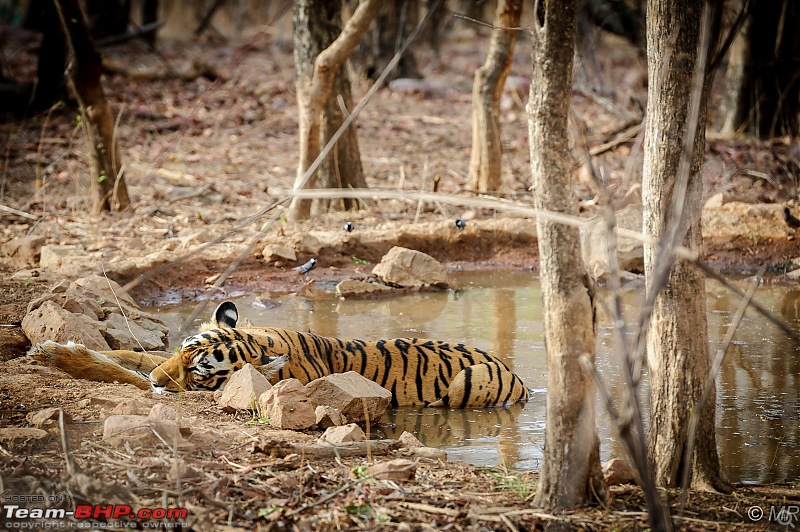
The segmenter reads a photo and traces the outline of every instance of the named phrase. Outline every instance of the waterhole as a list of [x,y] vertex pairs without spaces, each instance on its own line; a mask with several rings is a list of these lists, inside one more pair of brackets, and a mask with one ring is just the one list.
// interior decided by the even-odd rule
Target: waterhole
[[[499,355],[533,391],[531,401],[506,408],[454,410],[427,408],[391,408],[381,421],[385,437],[397,437],[406,429],[428,445],[446,450],[451,460],[487,466],[501,465],[525,471],[539,468],[545,431],[546,357],[543,341],[542,299],[538,280],[533,274],[521,272],[458,272],[451,274],[452,291],[416,294],[381,300],[353,301],[334,298],[331,287],[323,286],[304,290],[301,295],[261,294],[232,298],[239,308],[241,317],[254,325],[286,328],[329,336],[370,340],[395,337],[421,337],[468,343]],[[800,482],[800,350],[778,328],[748,309],[730,347],[717,382],[717,439],[722,466],[731,481],[749,483]],[[712,350],[719,348],[740,300],[715,283],[707,283],[708,324]],[[608,318],[600,312],[597,363],[617,402],[621,396],[621,378]],[[764,286],[755,293],[758,300],[795,327],[800,327],[800,289]],[[178,330],[196,306],[164,306],[153,310],[169,323],[172,332],[171,345],[176,345],[212,313],[217,302],[210,302],[196,321]],[[625,455],[602,405],[596,407],[602,459]],[[642,291],[636,289],[625,296],[626,319],[634,330]],[[643,406],[647,408],[647,379],[642,388]]]

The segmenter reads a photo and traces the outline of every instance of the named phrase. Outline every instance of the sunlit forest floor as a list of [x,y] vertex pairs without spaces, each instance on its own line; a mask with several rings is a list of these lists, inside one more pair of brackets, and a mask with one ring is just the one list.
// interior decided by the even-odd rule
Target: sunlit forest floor
[[[134,43],[105,50],[105,55],[134,69],[201,61],[214,67],[220,79],[149,81],[109,75],[103,82],[118,121],[117,133],[133,208],[122,214],[92,214],[90,147],[74,102],[25,119],[6,117],[0,127],[1,164],[0,203],[30,216],[0,211],[0,243],[27,234],[43,235],[49,244],[78,248],[61,270],[30,272],[11,278],[17,268],[5,261],[1,263],[0,310],[4,323],[19,323],[28,302],[60,276],[101,271],[122,282],[210,242],[262,207],[282,197],[294,180],[297,162],[297,113],[290,43],[264,39],[243,45],[199,43],[159,45],[159,56]],[[303,441],[317,437],[259,427],[261,436],[248,435],[242,415],[223,414],[207,394],[189,394],[174,403],[198,437],[198,449],[181,457],[190,469],[178,478],[168,476],[174,456],[160,448],[121,452],[97,444],[109,399],[154,402],[150,396],[131,387],[72,381],[61,374],[29,367],[19,359],[5,362],[0,387],[3,426],[25,426],[25,414],[50,403],[66,404],[74,459],[105,487],[101,502],[133,494],[140,505],[188,506],[191,529],[210,530],[219,527],[294,529],[506,530],[543,528],[557,519],[533,508],[530,501],[536,477],[421,459],[415,482],[397,485],[365,480],[357,474],[365,458],[303,463],[266,455],[258,442],[266,436]],[[302,236],[312,230],[340,232],[343,221],[353,221],[358,230],[383,230],[382,244],[322,249],[316,275],[319,280],[344,278],[364,269],[353,258],[376,262],[393,236],[414,223],[430,223],[429,236],[412,242],[451,266],[536,269],[536,246],[502,234],[489,245],[449,245],[452,219],[482,220],[514,216],[491,208],[468,209],[450,204],[422,204],[401,194],[433,189],[472,198],[477,194],[468,188],[472,75],[483,61],[488,39],[474,36],[446,41],[439,53],[420,51],[417,60],[427,80],[417,89],[387,88],[379,91],[357,120],[359,144],[369,187],[399,192],[396,199],[372,200],[361,212],[328,214],[301,224],[288,224],[278,207],[204,252],[138,286],[132,294],[141,302],[157,304],[167,291],[189,301],[212,294],[206,279],[223,271],[261,229],[264,239]],[[621,200],[640,180],[641,155],[636,135],[646,101],[645,64],[623,41],[604,37],[595,49],[596,57],[577,65],[572,102],[576,116],[586,123],[586,138],[615,200]],[[703,171],[707,198],[722,192],[725,202],[782,204],[796,199],[797,165],[787,141],[762,142],[716,135],[711,127]],[[735,232],[735,222],[725,222],[706,234],[708,260],[723,270],[745,274],[767,262],[773,275],[785,270],[800,251],[777,206],[752,230]],[[512,76],[502,104],[503,174],[502,201],[531,205],[526,113],[529,48],[523,38],[518,45]],[[778,508],[800,498],[795,489],[741,487],[731,496],[691,494],[688,507],[676,521],[685,529],[764,529],[747,517],[748,507]],[[46,442],[9,450],[0,461],[5,490],[59,494],[68,490],[63,453],[56,437]],[[615,487],[608,503],[562,518],[570,529],[645,529],[644,503],[637,488]],[[275,289],[297,292],[306,283],[286,264],[264,265],[256,247],[225,287],[238,290]],[[35,68],[35,46],[10,43],[4,48],[11,73],[20,80],[31,79]],[[575,189],[585,216],[595,213],[595,195],[580,168],[575,168]],[[710,126],[720,122],[722,76],[718,74],[710,105]],[[354,66],[354,94],[360,99],[369,84]],[[668,493],[674,507],[678,494]]]

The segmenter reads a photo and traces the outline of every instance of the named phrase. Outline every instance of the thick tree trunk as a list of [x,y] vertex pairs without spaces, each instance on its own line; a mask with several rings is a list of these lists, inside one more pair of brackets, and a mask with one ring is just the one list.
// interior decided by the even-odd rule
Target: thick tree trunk
[[[688,262],[678,262],[672,267],[666,287],[657,297],[650,324],[648,339],[648,360],[651,388],[651,421],[648,436],[648,446],[657,484],[664,487],[678,486],[686,448],[689,417],[701,396],[710,365],[706,318],[704,277],[700,271]],[[702,3],[691,0],[648,0],[647,43],[649,86],[643,177],[644,227],[647,235],[657,240],[662,238],[672,222],[673,192],[687,130],[693,75],[697,59]],[[692,469],[692,487],[699,489],[729,490],[729,486],[721,475],[715,439],[715,396],[712,392],[701,413]],[[688,230],[682,245],[696,249],[702,248],[700,217],[702,186],[701,168],[705,142],[705,95],[697,129],[686,197],[683,206]],[[649,290],[659,251],[658,247],[645,245],[645,271]]]
[[511,67],[517,30],[503,29],[518,27],[522,8],[522,0],[498,0],[495,20],[495,27],[492,33],[491,44],[485,64],[476,71],[474,81],[472,106],[473,118],[472,129],[473,133],[470,166],[470,187],[483,192],[499,190],[502,182],[501,164],[502,154],[502,142],[500,132],[499,107],[503,89]]
[[[297,0],[293,6],[296,81],[299,115],[299,133],[300,157],[295,188],[314,188],[318,178],[314,175],[304,184],[303,177],[344,118],[336,97],[340,93],[348,111],[351,106],[350,86],[346,76],[345,61],[374,18],[380,4],[380,0],[366,0],[361,2],[343,30],[341,28],[341,4],[337,2],[323,2],[319,0]],[[354,128],[350,128],[327,158],[319,180],[322,185],[361,188],[366,187]],[[312,201],[294,198],[289,209],[289,218],[293,220],[307,219],[311,213]],[[356,203],[348,202],[345,207],[352,208]]]
[[121,161],[119,147],[114,134],[114,121],[110,106],[105,96],[101,82],[102,62],[89,33],[86,23],[77,0],[58,0],[59,15],[74,56],[73,63],[69,73],[81,109],[87,120],[86,127],[93,145],[95,161],[95,174],[92,181],[96,196],[95,210],[123,210],[129,208],[130,202],[124,176],[120,173]]
[[778,136],[797,136],[800,132],[798,117],[800,110],[800,34],[797,30],[800,25],[800,3],[788,0],[774,1],[764,2],[750,2],[747,22],[731,49],[731,57],[727,70],[727,88],[725,121],[721,131],[728,133],[740,131],[757,138],[766,139]]
[[[606,488],[600,471],[599,444],[594,422],[594,385],[580,367],[579,358],[584,354],[594,360],[595,349],[594,336],[595,317],[592,286],[581,259],[578,229],[538,218],[537,227],[545,321],[545,341],[548,359],[547,406],[544,454],[535,504],[551,511],[567,510],[597,497],[604,498]],[[534,201],[537,208],[577,215],[578,202],[573,193],[569,159],[567,128],[571,88],[577,0],[540,2],[532,31],[533,67],[528,113],[531,167],[534,185]]]

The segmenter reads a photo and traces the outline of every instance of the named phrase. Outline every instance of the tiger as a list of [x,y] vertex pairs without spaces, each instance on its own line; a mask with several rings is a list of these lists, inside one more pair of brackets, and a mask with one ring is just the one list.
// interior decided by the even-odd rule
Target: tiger
[[463,408],[503,406],[529,399],[530,391],[505,363],[482,350],[464,344],[417,338],[401,338],[375,341],[349,340],[278,328],[238,327],[239,313],[235,303],[227,301],[220,304],[214,312],[212,320],[202,325],[198,334],[187,337],[173,356],[167,358],[128,351],[93,351],[79,344],[62,344],[46,342],[33,347],[29,353],[35,362],[48,364],[63,370],[75,377],[96,380],[128,382],[159,394],[191,390],[220,390],[235,371],[250,363],[265,375],[272,384],[287,378],[295,378],[306,384],[325,375],[355,371],[392,392],[392,406],[418,406]]

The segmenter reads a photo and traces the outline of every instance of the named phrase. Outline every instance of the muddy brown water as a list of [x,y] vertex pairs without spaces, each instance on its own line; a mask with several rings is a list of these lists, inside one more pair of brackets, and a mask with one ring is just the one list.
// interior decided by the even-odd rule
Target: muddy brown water
[[[538,469],[542,453],[545,425],[546,356],[543,343],[541,294],[538,279],[529,272],[456,272],[450,275],[454,289],[446,292],[408,295],[390,299],[360,301],[338,300],[333,295],[331,286],[321,286],[295,294],[262,294],[234,297],[242,317],[257,325],[286,328],[345,338],[373,339],[410,336],[464,342],[500,355],[522,378],[533,391],[531,401],[508,408],[456,410],[424,408],[390,409],[381,421],[385,437],[396,437],[407,429],[428,445],[447,450],[451,460],[487,466],[501,465],[522,470]],[[800,349],[771,323],[749,310],[737,331],[717,381],[717,438],[723,468],[731,480],[746,483],[799,482],[800,474]],[[707,309],[712,350],[719,347],[740,300],[715,283],[708,283]],[[755,298],[800,329],[800,290],[781,286],[761,286]],[[613,348],[609,320],[601,314],[598,342],[598,365],[616,400],[621,397],[621,378]],[[599,404],[597,421],[603,459],[624,455],[605,412]],[[194,309],[194,305],[153,308],[172,328],[171,344],[176,346],[187,333],[178,329]],[[641,298],[641,289],[630,292],[625,299],[626,318],[632,331]],[[209,302],[202,315],[203,320],[212,313],[217,301]],[[195,330],[201,319],[184,325],[189,333]],[[646,398],[648,385],[645,378],[642,396]]]

